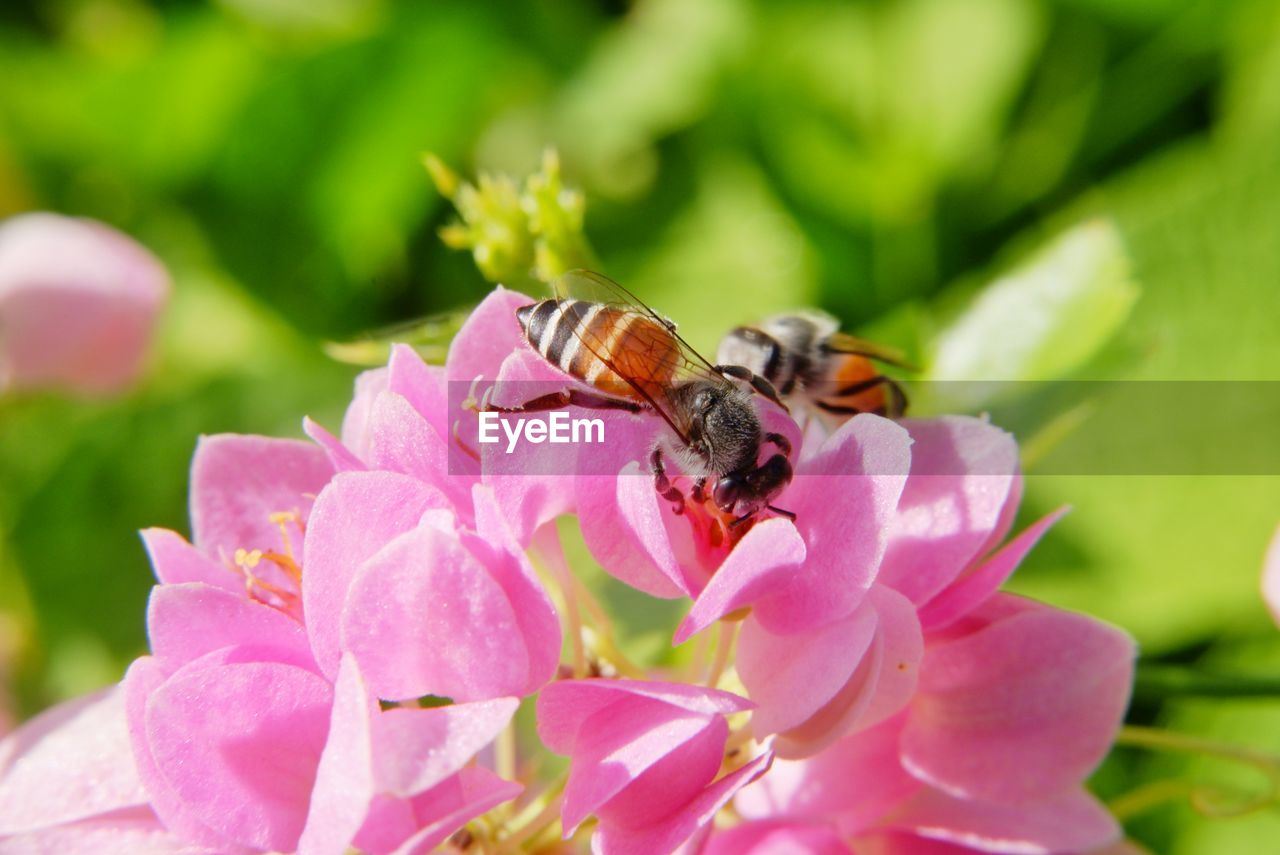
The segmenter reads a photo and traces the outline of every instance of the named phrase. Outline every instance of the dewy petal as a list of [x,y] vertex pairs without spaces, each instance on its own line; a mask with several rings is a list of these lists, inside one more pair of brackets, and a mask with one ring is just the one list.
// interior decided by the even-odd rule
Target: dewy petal
[[432,694],[468,701],[523,694],[531,682],[529,652],[511,601],[477,556],[455,535],[424,525],[399,537],[362,564],[352,585],[342,617],[342,647],[354,654],[374,695],[387,699],[407,699]]
[[809,633],[785,637],[772,634],[757,621],[749,618],[744,623],[739,640],[737,662],[738,671],[750,698],[759,705],[752,718],[752,729],[758,738],[799,727],[833,699],[848,682],[871,646],[877,622],[875,609],[859,609],[855,614]]
[[353,398],[346,411],[341,428],[341,443],[349,449],[361,460],[367,460],[370,450],[370,441],[368,426],[374,402],[379,394],[389,386],[389,370],[383,367],[362,372],[356,379]]
[[0,839],[0,850],[7,855],[53,855],[57,853],[92,853],[96,855],[237,855],[248,852],[238,847],[201,847],[180,839],[161,824],[150,809],[144,806],[127,809]]
[[[1132,681],[1134,643],[1124,632],[1091,618],[1037,604],[966,636],[932,645],[926,651],[919,687],[902,739],[902,761],[917,777],[956,795],[999,801],[1028,801],[1059,793],[1083,780],[1107,753],[1125,710]],[[997,595],[995,601],[1012,598],[1007,595]]]
[[1030,550],[1040,539],[1069,509],[1064,507],[1038,520],[972,571],[964,575],[919,610],[920,623],[928,630],[937,630],[950,624],[975,608],[992,595],[1010,576]]
[[146,804],[147,799],[132,755],[125,715],[124,692],[119,686],[113,686],[51,708],[0,740],[0,838],[75,821],[121,809]]
[[830,825],[797,822],[785,819],[775,819],[744,823],[713,834],[700,855],[853,855],[852,851]]
[[460,770],[481,749],[492,742],[509,723],[519,705],[519,698],[507,697],[486,701],[423,709],[396,708],[385,711],[377,718],[375,737],[378,751],[375,759],[378,791],[401,797],[411,797],[424,792]]
[[402,396],[422,416],[440,437],[450,436],[447,414],[448,399],[446,374],[443,368],[426,364],[415,350],[404,344],[393,345],[388,365],[387,390]]
[[1280,529],[1277,529],[1269,547],[1265,561],[1262,585],[1264,599],[1277,623],[1280,624]]
[[348,654],[342,658],[334,686],[334,697],[327,739],[319,761],[305,825],[298,843],[298,855],[341,855],[348,850],[364,822],[376,790],[374,766],[373,723],[379,709],[376,699],[368,693],[353,657]]
[[656,821],[687,803],[713,779],[721,765],[728,729],[724,717],[693,714],[656,700],[625,696],[587,717],[575,741],[562,813],[565,838],[569,838],[590,813],[597,813],[602,820],[634,826]]
[[161,583],[172,584],[199,582],[232,592],[243,593],[245,579],[229,567],[221,565],[201,552],[176,533],[166,529],[150,528],[142,530],[140,534],[151,561],[155,575]]
[[706,715],[726,715],[755,708],[753,703],[735,694],[688,684],[615,679],[593,678],[589,679],[556,681],[543,688],[537,700],[537,725],[539,737],[551,750],[561,754],[571,754],[575,740],[586,719],[605,706],[630,696],[658,700],[688,712]]
[[633,461],[625,466],[618,475],[582,475],[577,480],[577,504],[580,526],[584,540],[593,557],[606,572],[628,585],[656,597],[672,599],[688,595],[687,585],[664,521],[659,497],[653,487],[652,479],[643,475],[640,464]]
[[508,781],[481,767],[467,767],[431,790],[414,798],[411,804],[418,821],[424,826],[396,849],[393,855],[423,855],[434,850],[454,833],[472,819],[518,796],[524,788],[521,784]]
[[711,823],[721,808],[731,800],[737,791],[766,772],[773,758],[772,752],[765,752],[709,786],[685,806],[660,822],[638,828],[627,828],[615,823],[602,822],[593,835],[592,850],[597,855],[649,855],[660,852],[671,852]]
[[984,852],[1032,855],[1066,852],[1084,852],[1104,846],[1118,839],[1119,828],[1114,818],[1094,797],[1077,788],[1039,801],[1017,804],[995,803],[953,798],[933,789],[922,790],[894,815],[892,825],[929,838],[961,844]]
[[325,451],[335,472],[361,471],[368,468],[364,462],[350,449],[323,427],[308,417],[303,418],[303,431],[309,438]]
[[224,590],[198,582],[184,584],[155,586],[150,597],[147,616],[148,632],[153,654],[174,668],[222,647],[250,644],[283,648],[292,651],[300,657],[309,657],[310,650],[305,632],[299,623],[278,610]]
[[796,524],[807,546],[806,560],[777,594],[758,603],[754,612],[763,625],[775,633],[791,633],[809,630],[853,613],[875,579],[886,544],[885,531],[900,497],[910,464],[910,439],[905,430],[889,420],[865,413],[850,420],[830,436],[816,455],[803,459],[792,487],[780,499],[797,515]]
[[735,799],[735,807],[744,818],[758,820],[783,815],[797,819],[818,822],[834,822],[842,835],[855,835],[875,826],[895,806],[923,786],[905,772],[898,759],[898,737],[902,727],[901,716],[846,737],[815,756],[799,761],[777,760],[769,774],[742,790]]
[[280,550],[281,534],[278,525],[270,519],[274,513],[297,511],[305,520],[313,499],[330,479],[333,469],[322,449],[303,441],[231,434],[201,437],[192,462],[190,501],[194,544],[210,558],[231,557],[237,549]]
[[755,524],[735,546],[703,590],[674,636],[674,643],[678,645],[726,615],[773,593],[779,587],[782,580],[794,572],[803,563],[806,553],[805,544],[794,524],[789,519],[778,517]]
[[319,759],[325,742],[333,697],[330,685],[314,673],[289,665],[269,661],[207,666],[200,660],[180,670],[151,694],[146,704],[146,734],[156,765],[177,794],[206,825],[237,843],[272,850],[294,850],[304,826]]
[[390,472],[339,473],[318,496],[309,520],[304,546],[302,597],[307,628],[318,665],[328,676],[336,675],[340,656],[340,622],[352,582],[360,565],[399,535],[416,527],[424,514],[433,509],[449,508],[450,502],[438,490],[412,477]]
[[446,362],[446,370],[449,381],[469,383],[477,377],[482,376],[492,379],[496,377],[504,359],[523,344],[523,337],[515,315],[516,309],[534,302],[526,295],[498,286],[472,311],[451,344]]
[[228,844],[228,839],[203,823],[194,807],[186,803],[172,786],[157,764],[151,748],[146,721],[147,704],[151,696],[165,681],[167,674],[157,658],[146,656],[134,661],[126,673],[122,685],[125,695],[125,709],[131,745],[141,781],[146,791],[150,805],[165,826],[186,841],[220,849]]
[[877,580],[904,593],[917,604],[923,603],[952,581],[990,546],[1018,495],[1018,449],[1012,436],[984,421],[970,417],[950,416],[937,419],[901,421],[914,439],[910,475],[893,522],[890,542]]
[[519,694],[528,694],[535,691],[554,676],[559,663],[562,644],[561,623],[551,600],[538,578],[522,546],[516,539],[493,493],[488,487],[476,485],[472,491],[477,537],[467,537],[470,547],[481,559],[511,604],[521,633],[528,658],[528,681]]

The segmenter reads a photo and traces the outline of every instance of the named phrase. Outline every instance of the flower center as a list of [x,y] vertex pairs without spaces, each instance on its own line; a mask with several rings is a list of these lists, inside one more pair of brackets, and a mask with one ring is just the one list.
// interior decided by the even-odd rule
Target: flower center
[[306,531],[300,511],[294,510],[268,514],[268,520],[280,530],[279,550],[236,548],[228,567],[243,578],[247,595],[250,599],[281,611],[300,621],[302,617],[301,596],[302,569],[294,551],[291,528],[295,527],[300,537]]

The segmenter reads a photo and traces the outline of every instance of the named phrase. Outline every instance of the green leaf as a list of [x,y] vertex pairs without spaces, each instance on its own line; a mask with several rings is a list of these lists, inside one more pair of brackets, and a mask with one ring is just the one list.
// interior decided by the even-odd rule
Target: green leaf
[[[1068,230],[1021,266],[986,286],[960,315],[935,338],[925,375],[931,381],[1040,381],[1063,378],[1082,366],[1108,342],[1129,316],[1140,291],[1130,275],[1130,263],[1116,227],[1106,220],[1093,220]],[[967,396],[996,394],[997,386],[981,388],[966,384],[954,387]],[[965,401],[971,406],[987,403],[985,397]]]

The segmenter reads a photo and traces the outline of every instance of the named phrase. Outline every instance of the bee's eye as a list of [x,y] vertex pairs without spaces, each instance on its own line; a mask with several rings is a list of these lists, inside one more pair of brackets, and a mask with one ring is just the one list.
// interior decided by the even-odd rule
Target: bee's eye
[[741,485],[739,479],[733,476],[726,476],[716,482],[713,492],[713,499],[716,505],[723,511],[731,511],[738,497]]

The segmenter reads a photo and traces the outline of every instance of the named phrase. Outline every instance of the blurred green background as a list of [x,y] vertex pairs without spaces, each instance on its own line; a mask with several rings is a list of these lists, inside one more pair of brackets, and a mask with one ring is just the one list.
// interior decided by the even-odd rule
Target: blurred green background
[[[0,401],[0,664],[20,718],[59,699],[114,680],[145,644],[142,616],[151,576],[135,530],[152,524],[184,530],[187,467],[197,434],[232,430],[299,436],[302,413],[336,428],[356,369],[328,360],[319,343],[478,300],[489,287],[467,254],[445,248],[435,233],[454,216],[423,170],[419,154],[429,149],[463,172],[532,173],[546,147],[558,148],[567,182],[587,197],[586,232],[605,270],[671,316],[707,351],[727,328],[797,304],[820,304],[858,331],[905,348],[933,379],[1280,380],[1280,4],[1271,0],[939,0],[824,2],[749,0],[395,2],[391,0],[55,0],[0,4],[0,216],[38,208],[98,218],[135,235],[170,265],[177,287],[146,382],[123,400],[88,402],[40,394]],[[1280,478],[1273,476],[1037,476],[1031,459],[1024,520],[1065,502],[1075,507],[1016,576],[1015,589],[1117,622],[1137,635],[1146,658],[1250,675],[1278,676],[1280,637],[1257,596],[1262,553],[1280,515]],[[1272,852],[1280,827],[1275,806],[1232,820],[1209,820],[1173,801],[1134,816],[1128,830],[1157,853]],[[1165,700],[1143,694],[1132,717],[1280,752],[1280,700]],[[1096,779],[1108,797],[1169,776],[1257,790],[1248,769],[1119,751]],[[1210,384],[1187,408],[1213,406]]]

